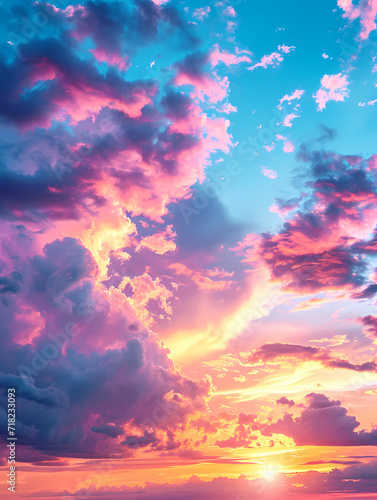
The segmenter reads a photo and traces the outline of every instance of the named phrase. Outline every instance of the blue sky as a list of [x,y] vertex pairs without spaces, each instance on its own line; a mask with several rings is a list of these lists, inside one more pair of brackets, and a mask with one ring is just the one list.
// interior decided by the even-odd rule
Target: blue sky
[[[279,132],[293,142],[297,151],[303,143],[313,145],[323,134],[321,124],[334,130],[335,134],[329,146],[332,150],[348,154],[370,155],[373,151],[375,136],[372,125],[374,118],[373,107],[361,107],[357,104],[376,99],[375,77],[372,73],[372,55],[376,45],[372,35],[366,46],[360,46],[355,40],[358,30],[357,23],[347,24],[342,16],[342,11],[334,1],[331,9],[327,1],[317,2],[315,11],[306,2],[289,4],[240,1],[237,5],[237,45],[239,49],[251,51],[254,61],[277,50],[278,45],[295,46],[295,50],[285,55],[284,60],[277,67],[257,68],[251,72],[239,67],[230,70],[223,66],[218,74],[227,74],[230,82],[229,100],[237,109],[237,114],[230,114],[231,132],[235,142],[241,143],[250,137],[257,136],[260,123],[265,129],[273,117],[280,100],[285,94],[292,94],[297,88],[305,91],[300,101],[294,101],[289,105],[285,103],[283,113],[293,112],[294,105],[299,103],[298,116],[289,128],[281,126]],[[220,199],[233,219],[246,224],[250,223],[259,230],[276,227],[279,222],[276,216],[268,211],[275,197],[281,197],[287,193],[296,194],[291,182],[291,172],[300,165],[293,153],[282,153],[282,141],[275,140],[276,148],[268,153],[261,148],[259,156],[249,164],[236,145],[231,154],[233,159],[242,165],[242,171],[221,194]],[[319,88],[323,74],[336,74],[340,72],[348,74],[350,95],[342,102],[329,102],[324,110],[318,111],[313,95]],[[210,24],[211,41],[223,40],[226,48],[231,49],[234,43],[230,36],[224,31],[225,23],[214,10],[203,27],[207,31]],[[262,166],[275,170],[279,174],[275,180],[266,179],[260,172]],[[197,1],[192,3],[190,11],[201,6]],[[349,58],[357,53],[357,66]],[[209,173],[218,166],[216,165],[209,168]],[[260,23],[262,17],[266,22]]]

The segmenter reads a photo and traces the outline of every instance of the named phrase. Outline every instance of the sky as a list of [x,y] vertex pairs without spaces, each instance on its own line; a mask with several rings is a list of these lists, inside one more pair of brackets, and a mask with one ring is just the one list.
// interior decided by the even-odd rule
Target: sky
[[[377,289],[377,152],[375,142],[375,107],[377,103],[377,4],[375,0],[324,0],[305,2],[118,0],[71,2],[64,0],[40,1],[4,0],[0,5],[0,321],[0,427],[3,444],[0,454],[0,495],[29,500],[118,499],[298,500],[375,498],[377,493],[377,315],[375,309]],[[8,389],[14,389],[16,401],[16,492],[8,492],[9,454]]]

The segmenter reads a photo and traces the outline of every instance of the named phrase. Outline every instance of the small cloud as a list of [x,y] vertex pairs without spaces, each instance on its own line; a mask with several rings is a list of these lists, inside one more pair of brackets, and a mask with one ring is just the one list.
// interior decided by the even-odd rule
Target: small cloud
[[275,179],[277,176],[278,175],[277,172],[271,169],[267,169],[266,167],[262,167],[261,171],[265,177],[267,177],[271,179]]
[[225,103],[227,104],[223,104],[219,109],[219,111],[224,113],[228,114],[232,112],[237,112],[237,107],[236,107],[229,103]]
[[218,44],[215,44],[214,49],[211,51],[210,56],[211,66],[213,67],[217,65],[221,62],[228,66],[233,65],[237,65],[243,62],[251,63],[250,54],[252,54],[248,51],[241,51],[236,46],[236,54],[233,54],[225,50],[221,50]]
[[277,400],[276,403],[276,404],[281,405],[286,405],[290,407],[294,406],[295,404],[296,403],[292,400],[289,400],[287,397],[283,396]]
[[290,153],[295,151],[295,147],[292,141],[285,141],[283,147],[283,151],[286,153]]
[[279,45],[277,51],[262,57],[261,61],[248,68],[248,70],[252,71],[258,67],[266,68],[269,66],[275,67],[279,65],[284,59],[283,54],[287,54],[294,50],[296,46]]
[[329,347],[334,346],[338,346],[349,342],[346,335],[335,335],[331,338],[325,338],[314,340],[309,340],[309,342],[316,343],[324,343],[328,344]]
[[359,102],[358,105],[359,107],[374,106],[374,105],[377,101],[377,99],[373,99],[375,100],[371,100],[366,103]]
[[295,50],[295,46],[287,46],[283,44],[278,46],[278,50],[282,51],[284,53],[289,53],[294,50]]
[[275,136],[277,140],[281,140],[286,141],[287,139],[287,137],[284,137],[284,136],[280,134],[276,134]]
[[226,30],[230,33],[234,33],[238,26],[236,22],[232,21],[228,21],[227,24]]
[[237,15],[233,7],[232,6],[228,6],[224,11],[223,14],[228,16],[231,17],[236,17]]
[[343,75],[339,72],[338,74],[330,75],[325,74],[321,80],[321,86],[319,90],[312,96],[317,104],[317,110],[321,111],[326,108],[327,102],[332,101],[343,101],[349,96],[349,92],[348,87],[349,83],[347,75]]
[[288,101],[289,104],[292,100],[298,99],[302,99],[301,98],[305,91],[303,90],[297,89],[291,94],[285,94],[285,96],[284,97],[280,99],[280,103],[283,103],[284,101]]
[[300,116],[294,113],[291,113],[284,117],[283,122],[281,122],[281,125],[288,128],[292,127],[292,120]]
[[193,16],[202,21],[203,20],[208,17],[211,11],[210,7],[208,6],[205,7],[197,8],[193,11]]

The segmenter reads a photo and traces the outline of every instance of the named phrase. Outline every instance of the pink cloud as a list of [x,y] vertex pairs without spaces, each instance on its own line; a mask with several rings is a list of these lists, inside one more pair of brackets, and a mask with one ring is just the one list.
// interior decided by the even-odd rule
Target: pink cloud
[[359,318],[356,320],[363,325],[364,325],[363,332],[366,336],[366,337],[370,338],[374,341],[376,341],[377,339],[377,317],[370,315]]
[[159,255],[162,255],[168,252],[174,251],[176,249],[176,245],[173,240],[176,235],[172,228],[170,224],[164,231],[160,231],[152,235],[146,237],[141,240],[137,248],[138,251],[143,248],[147,248],[152,251]]
[[[160,283],[146,274],[129,280],[134,293],[131,298],[136,311],[130,307],[131,302],[115,288],[109,291],[96,282],[97,266],[89,250],[73,237],[46,244],[41,253],[35,255],[33,245],[28,242],[29,254],[24,257],[21,253],[18,264],[22,262],[27,282],[23,282],[16,297],[10,297],[9,303],[15,312],[23,313],[21,323],[19,315],[7,315],[9,339],[14,338],[22,341],[22,356],[17,360],[20,350],[17,342],[8,347],[7,355],[14,359],[15,369],[22,373],[35,372],[32,377],[0,374],[1,383],[14,385],[23,402],[18,414],[20,435],[28,438],[28,444],[36,450],[49,448],[50,456],[97,457],[116,452],[125,453],[124,443],[117,439],[132,419],[132,425],[142,432],[147,417],[152,416],[157,400],[163,405],[167,403],[165,396],[172,392],[181,393],[183,398],[178,397],[168,403],[173,410],[161,427],[168,425],[173,430],[178,421],[184,422],[188,413],[196,413],[203,404],[199,400],[205,388],[181,378],[158,339],[137,320],[137,307],[143,305],[144,312],[152,299],[168,310],[167,295]],[[79,408],[72,397],[78,386],[85,384],[86,406]],[[159,442],[162,448],[167,447],[166,427],[147,444],[153,447]],[[49,433],[42,435],[45,424],[40,405],[47,412],[51,410],[49,424],[53,437]],[[55,355],[43,357],[46,345],[54,346]],[[43,366],[34,362],[36,354],[44,362]],[[28,338],[20,339],[18,332],[27,333]],[[68,439],[72,432],[77,433],[75,440]],[[103,442],[104,435],[113,438],[108,442]],[[33,426],[28,424],[30,415],[33,415]],[[161,421],[156,419],[152,424],[158,427]],[[186,396],[195,404],[185,403]],[[38,383],[33,382],[38,375]],[[75,328],[67,329],[70,324]]]
[[193,16],[197,18],[202,21],[203,20],[208,17],[211,11],[211,8],[208,6],[204,7],[194,9],[193,14]]
[[230,33],[234,33],[238,25],[236,22],[232,21],[228,21],[226,30]]
[[291,141],[285,141],[283,147],[283,151],[286,153],[291,153],[295,151],[295,147],[293,142]]
[[282,397],[277,400],[276,399],[276,404],[285,405],[291,407],[295,405],[295,402],[293,400],[289,400],[286,396],[282,396]]
[[98,49],[90,50],[98,61],[101,62],[116,66],[121,70],[125,70],[129,68],[128,58],[124,55],[123,57],[113,53],[109,53],[102,49],[96,48]]
[[233,65],[239,64],[245,62],[251,63],[251,60],[249,56],[245,54],[243,55],[239,55],[233,54],[225,50],[221,50],[218,44],[216,44],[213,51],[210,54],[210,59],[212,67],[216,66],[219,62],[222,62],[228,66]]
[[305,91],[303,90],[296,89],[293,93],[289,95],[287,94],[284,95],[283,98],[280,99],[280,103],[283,103],[284,101],[288,101],[289,104],[292,100],[298,99],[296,100],[301,99],[301,98]]
[[368,166],[367,169],[369,171],[377,170],[377,155],[375,154],[371,156],[367,161]]
[[365,107],[366,105],[369,106],[374,106],[374,105],[377,101],[377,99],[373,99],[375,100],[371,100],[366,103],[359,102],[358,105],[360,107]]
[[287,137],[284,136],[280,134],[277,134],[275,135],[276,139],[281,140],[285,140],[283,141],[287,140]]
[[294,113],[291,113],[284,117],[283,122],[280,123],[285,127],[292,127],[292,120],[300,116]]
[[377,12],[377,0],[365,0],[361,2],[357,6],[353,5],[352,0],[338,0],[338,6],[344,10],[343,16],[347,18],[351,21],[353,21],[359,17],[362,28],[359,36],[361,40],[366,40],[369,36],[370,32],[376,29],[376,25],[375,20]]
[[284,44],[278,46],[278,50],[282,51],[284,53],[289,53],[294,50],[295,50],[295,46],[288,46]]
[[[231,137],[228,133],[229,121],[222,117],[210,117],[202,111],[199,102],[180,89],[161,91],[149,81],[129,82],[113,70],[102,75],[93,63],[93,57],[84,62],[56,41],[52,57],[47,43],[43,41],[36,47],[33,58],[23,58],[22,81],[15,85],[9,98],[9,114],[21,128],[43,127],[49,128],[53,120],[66,120],[75,127],[72,134],[55,136],[53,129],[48,131],[59,146],[45,157],[52,165],[65,163],[68,159],[62,157],[60,144],[64,141],[74,170],[74,185],[62,186],[57,181],[43,186],[33,199],[34,206],[17,211],[17,217],[23,218],[28,209],[63,220],[84,218],[90,209],[92,219],[97,211],[93,205],[108,199],[110,207],[114,202],[135,214],[142,214],[151,219],[161,221],[161,216],[167,213],[167,204],[186,195],[191,185],[204,179],[204,172],[212,151],[224,148],[227,152],[232,144]],[[198,91],[201,100],[220,100],[227,95],[227,84],[212,73],[210,67],[204,73],[199,63],[199,72],[189,64],[182,71],[182,75],[199,87]],[[107,219],[108,209],[102,209],[99,216],[105,234],[105,225],[116,232],[122,226],[120,219],[118,229],[112,228],[112,221]],[[97,137],[112,133],[112,146],[105,142],[98,143]],[[38,81],[43,81],[44,85],[38,91],[38,103],[31,87]],[[17,109],[22,95],[23,113],[13,113],[12,108]],[[115,118],[114,109],[121,112],[123,125]],[[29,157],[25,165],[31,164],[28,173],[33,174],[35,167]],[[230,104],[224,104],[223,112],[231,112],[235,110]],[[32,114],[28,111],[29,101],[38,112]],[[155,98],[163,104],[161,110],[154,106]],[[155,110],[152,114],[144,112],[147,104]],[[200,61],[203,66],[208,63],[206,53]],[[80,202],[87,207],[78,215]],[[109,236],[100,240],[109,247]],[[46,153],[43,140],[38,147]],[[74,237],[82,237],[77,232],[75,227]],[[7,201],[14,207],[15,199]]]
[[320,347],[304,346],[295,344],[279,343],[270,343],[262,346],[254,351],[250,356],[249,360],[251,364],[257,364],[261,362],[270,363],[292,360],[293,363],[309,361],[316,361],[322,364],[325,368],[334,369],[344,369],[359,372],[374,372],[377,367],[376,359],[372,359],[363,363],[351,363],[348,359],[335,357],[330,350]]
[[[200,270],[192,269],[181,263],[174,263],[167,266],[173,270],[176,275],[182,275],[188,277],[199,289],[207,292],[220,291],[232,287],[234,281],[226,279],[232,277],[234,273],[226,273],[224,270],[220,271],[216,268],[213,270]],[[211,278],[221,278],[223,279],[215,280]]]
[[309,405],[304,409],[299,417],[294,418],[290,415],[286,413],[284,418],[271,425],[267,425],[262,432],[269,436],[271,433],[281,433],[293,438],[297,445],[332,446],[345,446],[376,445],[377,441],[377,430],[368,431],[364,430],[357,432],[355,429],[360,425],[354,416],[349,415],[347,409],[341,405],[340,400],[331,400],[323,394],[311,393],[306,396]]
[[227,77],[221,77],[214,73],[207,73],[204,68],[210,60],[210,55],[198,53],[187,56],[182,62],[180,62],[175,65],[176,71],[176,75],[173,80],[175,84],[179,86],[188,85],[193,86],[195,90],[193,94],[202,101],[207,97],[211,103],[222,101],[227,95],[229,85],[229,81]]
[[228,278],[233,277],[235,272],[229,272],[223,269],[215,268],[213,269],[207,270],[207,275],[210,277],[215,277]]
[[324,75],[321,80],[321,86],[319,90],[313,95],[317,104],[317,109],[321,111],[326,107],[326,103],[330,101],[344,101],[345,98],[348,97],[349,93],[348,87],[349,83],[347,75],[343,75],[340,73],[332,75]]
[[284,60],[283,56],[278,52],[274,52],[270,54],[263,56],[260,62],[256,64],[249,68],[247,68],[251,71],[258,67],[268,68],[266,67],[271,66],[275,67],[276,65]]
[[237,107],[236,107],[229,103],[225,104],[222,104],[218,111],[228,114],[232,112],[237,112]]
[[269,207],[269,211],[278,215],[283,219],[285,219],[289,213],[298,208],[298,202],[294,201],[281,206],[280,204],[274,203]]
[[269,169],[268,169],[265,167],[263,167],[262,170],[261,170],[264,176],[269,178],[271,179],[275,179],[277,176],[278,175],[276,171]]
[[[76,125],[80,122],[89,118],[95,121],[100,111],[106,108],[118,110],[133,118],[140,116],[142,108],[147,104],[151,104],[157,89],[154,85],[147,84],[142,86],[124,80],[114,73],[104,78],[96,68],[92,68],[90,63],[82,61],[71,51],[65,59],[63,55],[63,47],[58,41],[54,41],[54,51],[52,56],[47,43],[41,43],[32,58],[26,58],[23,62],[24,71],[23,80],[19,82],[20,88],[14,88],[14,94],[11,101],[10,110],[17,105],[19,99],[26,94],[30,100],[35,94],[33,87],[35,82],[40,81],[47,82],[38,96],[40,100],[39,111],[33,118],[27,121],[23,119],[22,128],[29,129],[38,126],[50,129],[53,120],[62,121],[68,119],[70,124]],[[103,53],[99,50],[97,56],[103,58]],[[25,108],[27,103],[25,96],[22,103]],[[123,63],[114,55],[114,61]]]
[[153,320],[153,313],[149,309],[150,301],[156,301],[160,310],[169,315],[173,313],[170,301],[173,297],[173,293],[169,289],[163,285],[160,278],[153,279],[146,271],[142,275],[136,276],[133,279],[127,276],[123,278],[122,282],[119,286],[119,290],[123,290],[127,287],[132,291],[132,295],[128,298],[128,302],[132,307],[140,321],[147,325],[151,324]]
[[[273,280],[281,283],[283,287],[301,293],[305,291],[338,290],[348,294],[356,294],[355,299],[372,297],[376,291],[374,285],[367,286],[369,281],[365,273],[365,264],[359,255],[363,254],[367,255],[375,252],[377,237],[372,235],[376,224],[376,216],[373,208],[376,200],[374,170],[367,170],[364,162],[355,165],[356,158],[350,158],[350,164],[345,157],[331,153],[325,153],[321,156],[310,155],[308,159],[312,167],[312,179],[307,185],[311,192],[302,194],[301,199],[277,200],[271,210],[285,216],[285,208],[290,210],[308,199],[312,205],[310,211],[296,209],[288,219],[288,223],[281,232],[256,239],[245,252],[247,262],[254,265],[267,267]],[[326,167],[326,173],[314,172],[320,157]],[[336,207],[336,217],[330,212]]]
[[224,15],[231,17],[236,17],[237,15],[233,7],[232,6],[228,6],[223,12]]
[[285,45],[278,45],[278,51],[272,53],[268,55],[264,55],[261,60],[261,61],[252,66],[247,69],[251,71],[259,67],[267,68],[269,66],[275,67],[279,65],[284,59],[283,54],[287,54],[296,48],[293,46],[289,47]]

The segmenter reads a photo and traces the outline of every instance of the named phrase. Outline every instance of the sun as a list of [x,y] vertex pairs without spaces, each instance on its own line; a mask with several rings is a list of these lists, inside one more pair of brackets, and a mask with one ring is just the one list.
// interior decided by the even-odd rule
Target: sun
[[276,470],[274,466],[268,466],[267,470],[266,468],[263,475],[263,476],[266,480],[270,482],[274,481],[276,472]]

